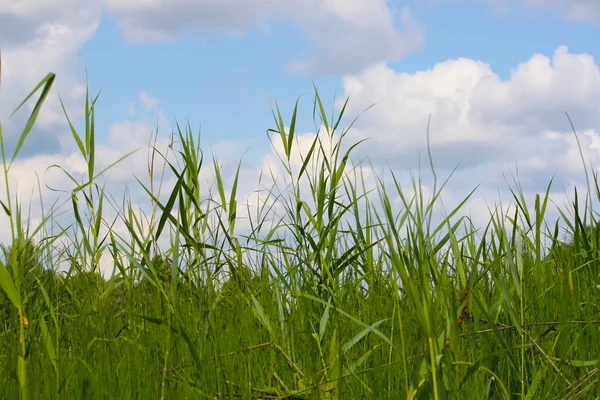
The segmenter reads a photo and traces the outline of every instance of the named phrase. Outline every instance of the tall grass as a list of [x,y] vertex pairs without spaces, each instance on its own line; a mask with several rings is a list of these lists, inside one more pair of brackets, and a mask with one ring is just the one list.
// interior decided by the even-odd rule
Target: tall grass
[[[560,398],[594,398],[599,396],[599,263],[600,234],[590,200],[581,209],[576,192],[572,210],[561,211],[570,240],[560,241],[558,220],[551,228],[544,224],[551,186],[529,206],[518,184],[512,190],[516,206],[514,216],[490,211],[490,222],[481,233],[460,212],[472,192],[433,227],[432,214],[448,179],[427,199],[415,178],[412,189],[402,187],[394,174],[389,184],[379,177],[373,187],[365,178],[361,165],[350,162],[357,144],[346,145],[347,128],[341,129],[345,107],[329,118],[316,88],[313,117],[320,129],[307,151],[301,152],[296,139],[297,101],[287,128],[278,105],[274,111],[275,128],[268,131],[280,158],[280,169],[262,177],[259,204],[245,206],[238,197],[241,162],[232,176],[225,174],[216,159],[206,164],[198,136],[188,127],[177,126],[170,155],[149,145],[148,182],[135,177],[153,205],[149,215],[140,215],[127,197],[122,200],[117,219],[128,229],[120,235],[104,211],[108,201],[118,204],[99,181],[107,169],[97,172],[95,158],[95,98],[86,95],[84,132],[80,135],[69,120],[72,136],[88,167],[83,182],[68,174],[74,185],[70,195],[74,223],[51,236],[45,228],[54,222],[52,207],[34,230],[24,224],[22,209],[10,190],[9,171],[53,84],[54,74],[49,74],[28,97],[41,93],[12,156],[5,154],[3,133],[0,129],[5,191],[1,204],[12,235],[0,264],[2,326],[0,330],[0,398],[306,398],[331,399]],[[176,178],[170,193],[162,193],[162,182],[155,182],[157,167]],[[101,256],[109,255],[116,271],[106,281],[99,274]],[[215,186],[204,187],[199,176],[204,167],[214,170]],[[240,232],[236,223],[246,214],[249,228]],[[594,192],[600,200],[598,177],[593,175]],[[68,246],[58,245],[62,237],[69,237]]]

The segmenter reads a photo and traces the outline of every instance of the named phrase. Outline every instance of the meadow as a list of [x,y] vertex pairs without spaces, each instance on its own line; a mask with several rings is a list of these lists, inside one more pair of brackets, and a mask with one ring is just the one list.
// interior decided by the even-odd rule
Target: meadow
[[[239,171],[229,180],[216,160],[206,160],[193,130],[178,125],[173,138],[173,159],[149,146],[149,169],[165,167],[176,179],[169,193],[157,195],[162,182],[138,180],[153,208],[142,216],[125,195],[117,218],[127,227],[127,236],[111,228],[115,222],[105,217],[110,197],[101,182],[107,171],[97,169],[95,157],[95,97],[86,96],[84,132],[77,132],[70,120],[72,136],[88,168],[83,181],[72,176],[71,206],[72,224],[57,229],[51,208],[39,225],[28,227],[26,211],[10,188],[10,168],[31,131],[56,77],[50,72],[26,100],[37,101],[12,153],[5,151],[6,133],[0,130],[4,183],[0,224],[11,232],[11,241],[3,244],[0,260],[0,399],[51,399],[201,399],[205,398],[288,399],[591,399],[600,397],[600,336],[600,233],[591,195],[600,196],[597,174],[593,171],[584,200],[575,191],[572,206],[561,210],[561,221],[545,221],[551,185],[529,205],[519,185],[511,188],[516,206],[514,215],[491,212],[488,226],[479,230],[459,211],[474,192],[433,224],[433,210],[446,181],[436,184],[432,196],[425,197],[416,178],[412,188],[403,188],[392,174],[391,184],[379,178],[374,188],[367,187],[360,166],[350,161],[358,143],[345,143],[350,126],[342,128],[343,110],[329,116],[315,88],[313,118],[322,129],[299,164],[294,162],[298,102],[287,124],[276,106],[270,139],[281,147],[280,170],[284,174],[261,195],[258,206],[245,209],[237,198]],[[107,280],[99,274],[101,254],[109,254],[116,272]],[[214,167],[215,185],[209,189],[200,182],[199,172]],[[249,219],[250,230],[238,232],[241,217]],[[68,236],[69,246],[59,244]],[[165,237],[169,246],[158,244]]]

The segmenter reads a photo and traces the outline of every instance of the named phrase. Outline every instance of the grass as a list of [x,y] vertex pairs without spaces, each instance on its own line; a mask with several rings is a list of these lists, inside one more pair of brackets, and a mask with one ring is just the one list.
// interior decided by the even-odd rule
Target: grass
[[[9,170],[33,125],[55,78],[50,73],[30,95],[39,97],[12,156],[5,152],[5,135],[0,131],[5,187],[2,224],[11,228],[11,242],[4,245],[0,266],[0,342],[0,398],[163,398],[418,399],[599,398],[600,233],[589,195],[582,208],[576,191],[572,209],[560,211],[570,239],[559,240],[559,221],[550,227],[544,224],[551,186],[529,206],[518,184],[512,190],[516,206],[514,216],[490,211],[490,223],[480,232],[459,212],[472,193],[433,226],[433,209],[446,182],[428,200],[415,179],[410,198],[394,176],[370,186],[360,167],[349,162],[357,143],[348,146],[341,125],[344,109],[329,118],[315,89],[313,117],[322,129],[298,163],[295,135],[298,102],[287,130],[278,105],[274,113],[275,128],[268,131],[274,144],[280,148],[280,175],[262,177],[270,186],[258,194],[258,206],[245,208],[236,199],[240,168],[229,178],[214,159],[215,187],[204,188],[198,173],[207,168],[198,139],[189,127],[177,126],[171,155],[149,146],[149,183],[138,180],[152,204],[150,215],[140,215],[127,197],[122,199],[117,220],[127,226],[126,236],[113,228],[116,221],[107,218],[106,207],[117,203],[98,181],[106,170],[97,171],[95,160],[95,98],[85,97],[85,132],[78,134],[69,121],[74,141],[89,168],[82,182],[69,175],[75,186],[70,195],[73,224],[61,228],[51,207],[38,227],[26,225],[22,207],[10,191]],[[176,178],[170,193],[160,193],[163,185],[153,179],[160,164]],[[106,281],[99,274],[101,255],[110,255],[116,272]],[[235,225],[246,212],[250,228],[240,234]],[[600,198],[597,175],[588,189]],[[49,234],[48,227],[59,225],[58,234]]]

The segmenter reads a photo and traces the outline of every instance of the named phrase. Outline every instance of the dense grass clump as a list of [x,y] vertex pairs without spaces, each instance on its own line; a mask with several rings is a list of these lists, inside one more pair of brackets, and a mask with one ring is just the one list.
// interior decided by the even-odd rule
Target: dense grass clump
[[[24,225],[22,208],[10,192],[9,171],[54,81],[50,73],[31,94],[42,92],[12,156],[6,154],[0,126],[5,188],[1,225],[10,227],[12,241],[3,246],[0,261],[0,398],[140,398],[295,398],[299,399],[590,398],[599,397],[600,231],[588,196],[582,209],[576,197],[572,210],[561,213],[570,239],[559,241],[559,221],[549,229],[544,221],[551,185],[529,210],[521,190],[514,190],[515,215],[492,213],[485,231],[478,231],[459,212],[469,197],[433,225],[433,208],[444,185],[427,200],[415,181],[410,198],[392,174],[391,183],[379,178],[371,187],[349,156],[357,144],[346,146],[340,125],[345,106],[338,115],[328,118],[317,91],[314,98],[315,116],[322,127],[308,151],[298,156],[295,138],[297,103],[288,129],[277,107],[271,136],[280,148],[281,174],[272,177],[258,204],[244,210],[236,199],[240,167],[229,183],[214,160],[215,188],[204,188],[199,177],[204,161],[198,140],[189,129],[177,129],[172,158],[150,147],[150,183],[142,185],[153,207],[149,216],[140,216],[125,197],[116,219],[127,228],[126,236],[113,228],[115,221],[105,217],[110,195],[97,182],[104,171],[95,170],[94,98],[85,103],[85,133],[80,136],[71,125],[73,137],[89,168],[85,177],[70,193],[74,223],[51,236],[45,228],[56,223],[51,211],[37,228]],[[159,159],[176,179],[170,193],[159,195],[152,177]],[[116,271],[107,281],[99,275],[101,255],[109,255]],[[249,227],[240,232],[236,224],[247,210]]]

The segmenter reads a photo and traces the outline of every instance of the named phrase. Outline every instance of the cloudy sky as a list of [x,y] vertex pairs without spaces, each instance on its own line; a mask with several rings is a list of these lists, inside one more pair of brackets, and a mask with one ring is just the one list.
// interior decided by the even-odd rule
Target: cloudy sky
[[[100,169],[131,150],[147,144],[154,129],[159,128],[158,144],[166,145],[175,122],[189,123],[195,131],[201,130],[204,153],[217,156],[229,178],[239,159],[244,158],[242,197],[252,198],[261,168],[273,162],[274,152],[264,131],[274,127],[271,110],[275,96],[288,122],[296,98],[303,93],[299,123],[301,149],[309,144],[314,131],[311,100],[314,81],[327,106],[339,110],[345,98],[351,96],[346,115],[351,119],[374,103],[378,103],[361,116],[349,134],[349,141],[368,138],[355,155],[360,159],[367,156],[377,173],[391,167],[405,185],[410,184],[410,171],[417,172],[421,155],[425,188],[432,187],[426,157],[426,127],[431,114],[431,153],[441,178],[457,167],[443,198],[450,203],[458,201],[477,185],[482,184],[466,209],[480,225],[487,221],[487,205],[511,200],[507,184],[518,167],[519,179],[531,206],[536,193],[542,193],[554,175],[553,198],[564,204],[574,185],[584,190],[585,178],[578,149],[565,110],[574,122],[586,161],[600,166],[600,46],[600,2],[593,0],[293,0],[0,0],[0,47],[2,54],[0,118],[7,147],[14,147],[28,110],[7,117],[42,77],[50,71],[57,74],[55,85],[38,122],[11,171],[12,184],[26,200],[40,177],[45,203],[61,196],[45,187],[69,191],[73,185],[58,169],[46,169],[57,163],[76,176],[86,169],[71,136],[58,99],[59,93],[70,115],[81,129],[87,74],[92,95],[102,90],[97,108],[97,160]],[[116,197],[128,186],[132,202],[143,206],[143,193],[133,178],[147,176],[147,152],[143,150],[113,169],[107,179]],[[32,221],[40,220],[39,201],[32,202]],[[0,227],[0,240],[7,238],[8,231]]]

